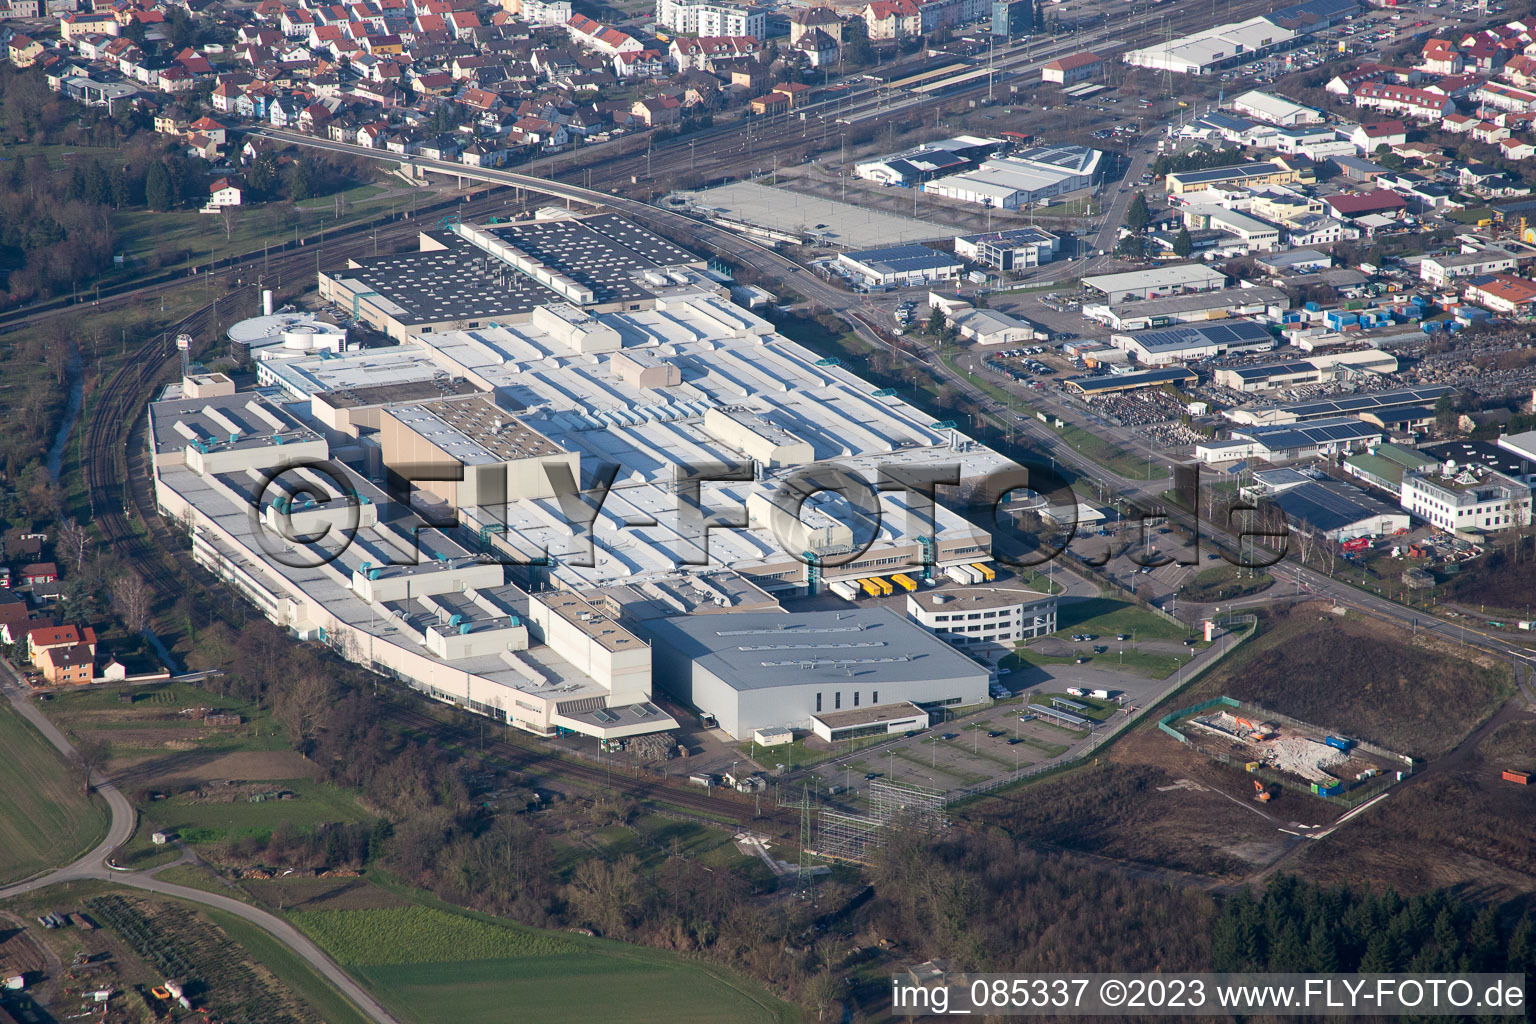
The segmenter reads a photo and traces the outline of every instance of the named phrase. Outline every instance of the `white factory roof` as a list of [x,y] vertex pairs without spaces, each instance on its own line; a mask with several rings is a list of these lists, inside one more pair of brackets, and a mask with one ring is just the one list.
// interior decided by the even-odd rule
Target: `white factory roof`
[[1320,116],[1314,108],[1293,102],[1272,94],[1256,90],[1251,90],[1233,98],[1234,108],[1241,106],[1255,115],[1278,124],[1283,124],[1293,118],[1309,115],[1315,118]]
[[1182,65],[1195,69],[1230,59],[1247,52],[1260,51],[1294,38],[1295,32],[1277,25],[1263,17],[1255,17],[1242,22],[1223,25],[1163,43],[1127,52],[1123,58],[1127,63],[1155,67]]
[[1199,263],[1189,263],[1114,274],[1085,277],[1082,282],[1085,286],[1108,293],[1122,290],[1147,288],[1156,289],[1195,285],[1222,285],[1226,278],[1221,272]]
[[[499,404],[551,442],[579,454],[584,474],[603,462],[621,467],[595,526],[594,566],[572,564],[586,549],[586,537],[574,537],[556,499],[524,499],[508,505],[505,538],[530,555],[547,549],[556,559],[555,577],[572,587],[594,586],[673,575],[684,558],[704,558],[696,543],[679,533],[673,482],[679,469],[714,463],[741,463],[744,456],[703,429],[703,417],[710,409],[743,408],[810,445],[818,462],[832,460],[874,483],[881,464],[960,464],[962,477],[978,476],[1010,462],[992,450],[966,440],[952,450],[953,431],[933,425],[931,417],[896,396],[875,396],[875,386],[780,335],[765,320],[712,294],[663,299],[654,310],[599,315],[598,319],[619,333],[624,347],[679,367],[682,384],[645,390],[626,383],[610,367],[607,354],[579,355],[532,323],[422,335],[400,350],[428,354],[436,366],[494,393]],[[767,526],[749,530],[711,530],[708,563],[749,572],[757,565],[782,562],[785,553]],[[706,506],[739,510],[752,492],[772,492],[789,470],[760,470],[758,483],[708,483],[701,489]],[[921,524],[909,521],[903,492],[884,492],[881,537],[873,544],[911,543]],[[981,532],[939,506],[938,531],[953,535]],[[290,364],[301,374],[335,361],[315,358]],[[802,518],[812,526],[817,514],[809,502]],[[416,361],[403,358],[400,365],[418,373]]]

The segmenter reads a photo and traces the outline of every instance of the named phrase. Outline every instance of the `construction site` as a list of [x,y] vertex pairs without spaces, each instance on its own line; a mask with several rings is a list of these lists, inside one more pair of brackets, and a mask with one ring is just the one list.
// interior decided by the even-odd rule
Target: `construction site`
[[1240,764],[1254,776],[1255,799],[1267,803],[1286,783],[1302,782],[1314,796],[1344,798],[1350,805],[1378,793],[1413,771],[1413,758],[1224,696],[1169,714],[1159,721],[1159,728],[1188,746],[1223,763]]

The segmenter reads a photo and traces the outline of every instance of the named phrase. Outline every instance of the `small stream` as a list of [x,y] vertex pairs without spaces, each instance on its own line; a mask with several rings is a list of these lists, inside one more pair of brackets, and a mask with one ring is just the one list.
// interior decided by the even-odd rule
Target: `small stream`
[[62,462],[70,434],[81,410],[83,391],[83,369],[79,350],[71,342],[71,360],[67,368],[69,392],[63,417],[52,445],[49,450],[46,464],[51,480],[57,484],[60,480]]

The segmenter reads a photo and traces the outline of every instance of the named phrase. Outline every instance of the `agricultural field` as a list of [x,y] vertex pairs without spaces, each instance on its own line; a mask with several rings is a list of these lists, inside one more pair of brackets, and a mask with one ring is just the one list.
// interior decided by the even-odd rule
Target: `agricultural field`
[[79,780],[54,749],[5,701],[0,700],[0,784],[0,882],[14,881],[66,863],[83,853],[106,834],[107,815],[100,800],[84,796]]
[[181,979],[194,1006],[206,1007],[217,1019],[262,1021],[266,1024],[324,1024],[324,1018],[285,986],[265,967],[255,962],[222,931],[184,906],[110,893],[85,900],[85,910],[96,922],[112,931],[161,978]]
[[289,917],[342,964],[349,966],[375,966],[467,960],[508,960],[526,957],[552,957],[577,952],[575,944],[553,933],[543,933],[419,905],[367,910],[300,911]]
[[437,907],[413,906],[373,910],[296,912],[290,917],[407,1023],[504,1024],[513,1005],[517,1020],[528,1024],[626,1021],[711,1024],[724,1020],[746,1024],[796,1019],[791,1009],[750,984],[710,966],[662,952],[570,934],[544,932]]
[[[193,685],[170,683],[133,689],[131,702],[123,704],[114,688],[58,693],[47,706],[49,716],[64,729],[81,738],[98,740],[108,745],[107,771],[131,794],[141,790],[174,790],[212,780],[278,781],[310,779],[318,774],[317,767],[289,748],[286,738],[267,710],[231,697],[221,697]],[[204,709],[218,710],[225,717],[209,719],[202,713]]]

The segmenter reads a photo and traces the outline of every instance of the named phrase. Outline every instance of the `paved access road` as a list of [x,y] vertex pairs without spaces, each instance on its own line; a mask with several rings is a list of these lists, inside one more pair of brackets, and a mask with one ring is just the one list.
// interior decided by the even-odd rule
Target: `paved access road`
[[[92,775],[92,784],[107,802],[112,816],[107,837],[95,848],[71,864],[20,883],[0,888],[0,901],[58,884],[82,880],[100,880],[169,896],[225,911],[265,930],[332,983],[367,1016],[379,1024],[400,1024],[391,1015],[317,946],[286,921],[270,913],[229,897],[157,880],[152,876],[160,867],[135,873],[108,868],[108,856],[134,833],[136,812],[117,786],[98,772]],[[14,709],[41,732],[67,760],[74,760],[77,752],[67,737],[34,705],[10,665],[0,661],[0,684]]]

